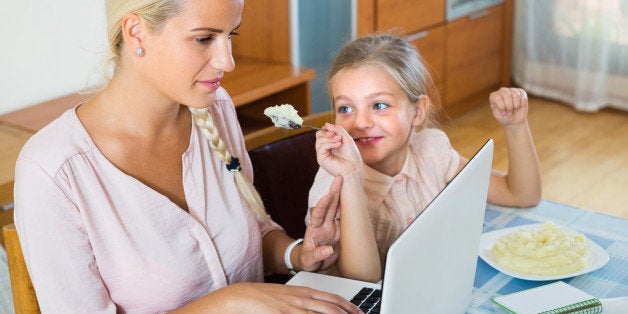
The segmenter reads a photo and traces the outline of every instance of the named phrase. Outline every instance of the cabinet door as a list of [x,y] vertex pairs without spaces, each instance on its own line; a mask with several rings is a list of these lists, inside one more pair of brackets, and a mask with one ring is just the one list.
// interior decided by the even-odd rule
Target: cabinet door
[[394,28],[401,29],[404,33],[409,34],[416,32],[422,29],[445,21],[445,0],[377,0],[376,5],[376,29],[380,32],[385,32]]
[[447,60],[445,74],[446,78],[446,110],[451,114],[455,114],[475,105],[478,98],[485,96],[488,100],[488,92],[500,86],[501,74],[503,5],[499,5],[488,10],[477,13],[447,23]]
[[441,105],[444,100],[444,85],[445,63],[445,26],[437,26],[409,36],[408,39],[415,47],[419,52],[425,64],[433,79],[436,86]]

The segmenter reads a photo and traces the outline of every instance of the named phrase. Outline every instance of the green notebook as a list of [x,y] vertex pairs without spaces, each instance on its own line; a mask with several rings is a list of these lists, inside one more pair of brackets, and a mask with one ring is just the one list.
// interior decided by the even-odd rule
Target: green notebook
[[497,297],[491,299],[497,310],[503,313],[526,314],[561,314],[574,313],[591,314],[602,313],[602,305],[600,300],[581,290],[561,281],[559,281],[539,287]]

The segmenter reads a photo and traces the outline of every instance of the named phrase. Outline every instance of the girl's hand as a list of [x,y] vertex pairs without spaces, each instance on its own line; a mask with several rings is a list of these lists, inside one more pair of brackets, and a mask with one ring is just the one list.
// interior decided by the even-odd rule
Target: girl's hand
[[360,309],[348,301],[337,295],[305,287],[274,284],[243,282],[232,284],[189,303],[185,306],[169,313],[247,313],[252,312],[261,313],[361,313]]
[[339,212],[340,191],[342,186],[342,176],[337,176],[332,183],[329,194],[323,197],[311,211],[309,220],[306,229],[303,243],[295,248],[294,252],[298,253],[298,262],[301,270],[312,271],[323,270],[328,268],[335,263],[338,258],[338,252],[337,248],[340,237],[340,226],[339,221],[335,219]]
[[518,88],[507,88],[503,87],[496,91],[491,93],[489,97],[489,101],[492,109],[493,115],[499,123],[505,126],[519,124],[526,121],[528,112],[528,100],[526,92],[522,89]]
[[359,151],[353,139],[343,127],[326,123],[323,130],[316,132],[316,145],[317,161],[321,167],[334,176],[344,175],[353,171],[361,171],[362,167],[362,159]]

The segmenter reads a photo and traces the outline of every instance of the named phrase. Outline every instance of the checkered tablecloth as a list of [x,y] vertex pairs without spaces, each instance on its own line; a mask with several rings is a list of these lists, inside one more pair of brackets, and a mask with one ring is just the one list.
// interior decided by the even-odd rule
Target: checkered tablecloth
[[[543,223],[550,220],[580,232],[595,242],[607,251],[610,258],[608,263],[603,267],[595,271],[575,277],[561,280],[598,298],[628,297],[628,219],[623,219],[544,200],[537,206],[525,209],[511,208],[488,205],[486,211],[483,232],[487,232],[499,229],[537,223]],[[490,299],[496,296],[507,294],[547,284],[555,281],[531,281],[514,278],[498,271],[490,266],[482,260],[478,258],[472,303],[467,313],[493,313],[494,309]]]

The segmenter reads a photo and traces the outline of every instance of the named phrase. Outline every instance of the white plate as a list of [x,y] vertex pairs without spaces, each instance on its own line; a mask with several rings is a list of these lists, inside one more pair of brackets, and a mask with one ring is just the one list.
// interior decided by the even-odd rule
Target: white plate
[[[526,280],[537,281],[555,280],[573,277],[587,273],[598,269],[604,266],[609,261],[609,255],[602,247],[588,238],[589,246],[589,253],[587,257],[587,266],[580,270],[568,274],[547,276],[527,274],[516,272],[505,268],[499,265],[493,258],[491,252],[492,248],[495,243],[497,238],[523,228],[538,228],[544,224],[531,224],[496,230],[482,234],[480,243],[479,256],[489,265],[503,273],[513,277]],[[573,232],[575,231],[564,226],[561,226],[562,229]]]

